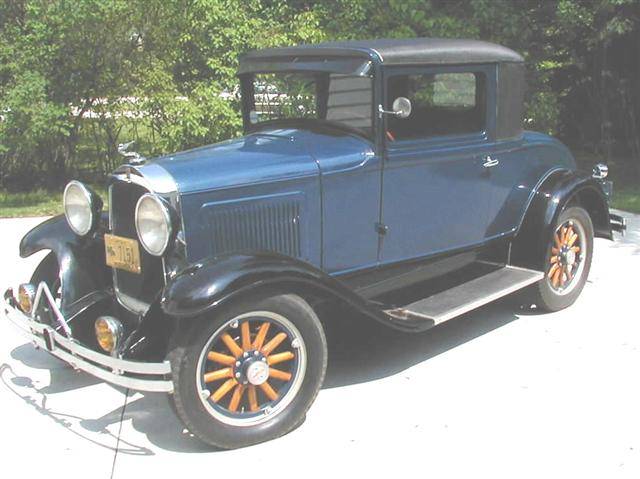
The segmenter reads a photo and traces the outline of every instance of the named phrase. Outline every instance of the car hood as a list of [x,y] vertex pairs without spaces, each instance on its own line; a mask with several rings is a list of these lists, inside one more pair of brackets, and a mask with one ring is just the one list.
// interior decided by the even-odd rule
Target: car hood
[[[272,131],[253,134],[244,137],[157,158],[145,166],[159,166],[168,172],[172,177],[180,194],[185,194],[229,187],[318,174],[318,165],[305,147],[299,130],[272,130]],[[140,170],[144,173],[144,167]]]

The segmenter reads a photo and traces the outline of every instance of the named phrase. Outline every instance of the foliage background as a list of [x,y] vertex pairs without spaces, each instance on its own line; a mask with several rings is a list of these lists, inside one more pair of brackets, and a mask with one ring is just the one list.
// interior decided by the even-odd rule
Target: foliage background
[[115,151],[119,142],[137,139],[136,149],[147,156],[189,148],[235,136],[241,133],[235,72],[239,56],[250,49],[335,39],[432,36],[477,38],[497,42],[520,52],[526,58],[528,82],[526,128],[556,134],[589,161],[605,160],[614,165],[626,180],[640,176],[640,0],[321,0],[317,1],[163,0],[0,0],[0,197],[14,191],[57,190],[72,176],[97,183],[123,160]]

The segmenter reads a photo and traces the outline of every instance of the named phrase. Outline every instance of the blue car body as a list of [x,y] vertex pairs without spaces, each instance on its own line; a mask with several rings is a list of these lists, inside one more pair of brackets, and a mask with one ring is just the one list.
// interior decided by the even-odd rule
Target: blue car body
[[[296,257],[338,277],[355,271],[481,245],[489,241],[516,233],[537,187],[554,171],[575,171],[575,163],[567,148],[547,135],[527,131],[520,139],[493,143],[485,137],[469,142],[423,142],[389,149],[385,155],[377,155],[373,143],[357,136],[321,134],[298,129],[275,129],[161,158],[155,161],[175,179],[180,196],[189,263],[212,256],[241,250],[269,250]],[[222,222],[226,213],[233,222],[233,214],[271,206],[296,213],[299,239],[273,238],[273,243],[259,236],[264,231],[235,231]],[[500,158],[500,169],[487,174],[482,165],[485,156]],[[390,228],[383,241],[379,243],[375,224],[383,222]]]

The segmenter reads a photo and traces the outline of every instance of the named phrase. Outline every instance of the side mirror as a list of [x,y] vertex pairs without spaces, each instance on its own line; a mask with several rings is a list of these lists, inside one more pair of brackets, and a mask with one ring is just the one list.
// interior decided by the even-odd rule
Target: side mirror
[[408,98],[404,97],[399,97],[394,100],[392,107],[392,111],[384,110],[382,105],[379,105],[378,111],[381,118],[383,114],[387,114],[395,116],[401,119],[405,119],[409,117],[412,110],[412,106],[411,102]]

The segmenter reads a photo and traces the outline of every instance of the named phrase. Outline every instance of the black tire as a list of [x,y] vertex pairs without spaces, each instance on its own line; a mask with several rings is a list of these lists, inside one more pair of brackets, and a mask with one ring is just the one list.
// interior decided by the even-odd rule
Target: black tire
[[[591,265],[593,252],[593,241],[594,233],[592,221],[587,211],[577,206],[573,206],[564,210],[560,215],[553,231],[553,235],[546,250],[545,263],[545,278],[532,287],[533,297],[532,301],[540,310],[551,312],[563,309],[573,304],[580,294],[587,280]],[[553,280],[554,273],[550,278],[555,263],[551,263],[556,244],[554,237],[559,228],[572,223],[576,223],[576,231],[580,228],[582,232],[579,239],[582,251],[586,250],[586,254],[582,254],[572,266],[578,265],[576,270],[580,275],[572,278],[573,282],[567,283],[570,288],[554,287]],[[567,277],[562,270],[559,274],[563,279]],[[556,266],[556,271],[562,266]]]
[[[177,414],[189,431],[206,443],[218,448],[229,449],[247,446],[276,438],[289,432],[303,422],[307,411],[315,399],[324,379],[327,362],[327,344],[322,326],[316,314],[306,301],[292,293],[236,302],[209,316],[193,320],[191,326],[178,328],[169,357],[172,367],[174,391],[170,398]],[[270,401],[259,389],[263,386],[248,384],[249,372],[237,379],[235,375],[247,370],[238,366],[245,356],[235,355],[235,363],[231,366],[233,377],[221,381],[237,381],[228,396],[214,402],[213,398],[218,386],[204,382],[203,367],[210,364],[209,355],[217,352],[214,347],[226,332],[241,331],[244,322],[256,324],[254,320],[262,317],[255,313],[269,313],[277,318],[285,318],[296,331],[295,336],[302,339],[288,344],[296,353],[295,364],[300,364],[303,356],[305,366],[303,370],[299,369],[290,381],[297,386],[279,393],[279,399],[263,409],[246,411],[250,407],[248,391],[241,400],[245,402],[240,411],[230,412],[236,388],[253,389]],[[231,424],[226,414],[232,418],[258,418],[261,423]],[[226,412],[222,402],[230,396],[231,401]],[[259,346],[257,350],[252,350],[256,355],[266,348]],[[257,343],[257,335],[249,336],[255,339],[251,347]],[[269,376],[265,383],[277,381]],[[243,339],[238,336],[237,340],[244,347]],[[271,324],[271,330],[277,327],[278,322]],[[240,327],[235,319],[240,317]],[[265,347],[271,340],[265,340]],[[266,356],[262,361],[267,362]]]

